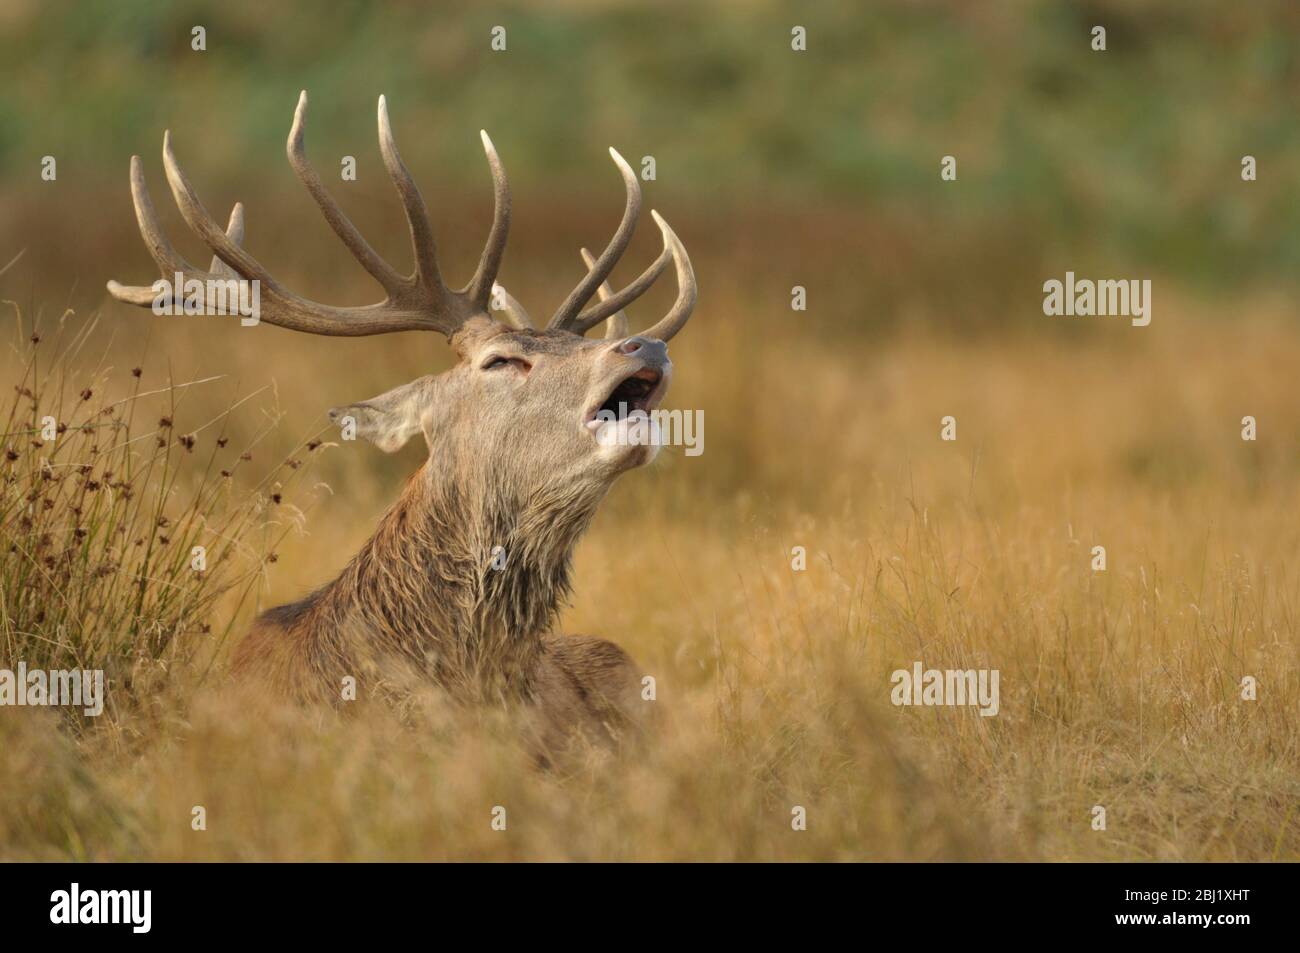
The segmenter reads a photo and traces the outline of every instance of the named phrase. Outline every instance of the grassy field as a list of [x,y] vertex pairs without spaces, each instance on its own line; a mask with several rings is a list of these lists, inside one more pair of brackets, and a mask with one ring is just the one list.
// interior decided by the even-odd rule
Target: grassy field
[[[0,17],[0,270],[0,319],[0,666],[104,667],[111,685],[103,716],[0,706],[0,860],[572,859],[735,860],[1300,860],[1300,573],[1297,273],[1300,145],[1291,107],[1300,84],[1294,6],[1014,2],[977,15],[964,3],[887,3],[870,19],[833,4],[810,8],[807,58],[789,52],[791,13],[783,4],[667,4],[653,13],[602,2],[449,6],[438,18],[401,3],[384,16],[345,3],[331,19],[294,5],[176,3],[164,17],[140,2],[36,5],[15,0]],[[672,451],[618,481],[577,552],[574,596],[560,627],[618,641],[656,681],[662,725],[641,751],[537,771],[501,712],[450,712],[433,697],[402,711],[364,705],[324,714],[246,697],[228,677],[230,652],[256,611],[300,597],[341,570],[423,458],[419,440],[391,457],[362,442],[340,444],[324,412],[451,365],[438,335],[332,340],[213,318],[159,318],[108,300],[103,282],[145,283],[155,276],[130,212],[127,157],[140,152],[162,221],[187,257],[201,254],[167,197],[157,147],[166,126],[201,197],[216,214],[246,202],[249,249],[292,289],[330,303],[359,304],[377,297],[291,176],[282,151],[298,90],[313,95],[308,150],[362,231],[400,268],[409,262],[397,204],[378,170],[373,100],[387,92],[398,142],[434,212],[441,260],[452,284],[470,275],[490,219],[490,191],[475,133],[489,128],[514,183],[515,222],[501,281],[537,316],[581,277],[577,248],[606,240],[622,199],[605,147],[658,156],[659,178],[644,187],[689,248],[702,288],[697,314],[670,347],[676,370],[666,407],[704,410],[704,455]],[[1153,279],[1153,322],[1043,316],[1042,282],[1065,274]],[[922,666],[1000,672],[1000,711],[891,705],[892,672]],[[648,217],[615,277],[626,282],[659,252]],[[659,287],[631,309],[634,327],[647,327],[672,299]],[[493,60],[484,39],[498,15],[510,25],[511,53]],[[1087,52],[1088,24],[1111,24],[1109,53]],[[211,50],[191,57],[190,23],[208,22]],[[358,157],[358,182],[333,181],[340,154]],[[1240,180],[1244,153],[1260,155],[1259,181]],[[57,182],[36,176],[44,154],[59,156]],[[960,157],[957,182],[938,179],[945,153]],[[808,288],[808,311],[790,310],[792,285]],[[47,414],[63,427],[52,442],[39,433]],[[207,547],[207,569],[193,571],[192,546]]]
[[[337,716],[251,709],[225,691],[223,625],[203,634],[199,615],[155,613],[182,645],[139,655],[158,658],[93,726],[59,731],[49,711],[9,709],[0,721],[7,782],[0,791],[0,843],[12,858],[174,858],[1295,859],[1300,851],[1298,713],[1296,525],[1287,519],[1300,460],[1293,441],[1300,415],[1285,390],[1300,340],[1279,312],[1225,332],[1188,307],[1141,331],[1123,326],[1076,340],[1051,335],[984,343],[905,335],[858,357],[776,315],[740,317],[736,303],[713,299],[677,346],[681,388],[672,405],[703,407],[707,424],[703,457],[665,453],[652,469],[623,478],[579,551],[576,598],[563,628],[615,638],[656,678],[667,725],[640,755],[538,774],[489,712],[469,724],[434,709],[403,721],[378,708]],[[241,516],[289,529],[270,565],[252,543],[220,580],[233,600],[250,578],[263,605],[295,596],[338,570],[418,456],[383,471],[376,451],[357,445],[310,451],[292,497]],[[889,674],[918,660],[928,667],[999,669],[1002,710],[988,719],[969,709],[892,707]],[[279,375],[281,430],[311,431],[304,363]],[[176,506],[197,482],[217,433],[203,430],[192,453],[177,448]],[[175,412],[177,433],[222,411],[199,387]],[[307,345],[274,330],[258,338],[286,358]],[[10,627],[21,657],[39,657],[39,644]],[[1240,440],[1241,415],[1261,421],[1258,442]],[[958,440],[939,440],[939,419],[957,417]],[[1108,570],[1092,572],[1090,548],[1106,545]],[[262,419],[261,394],[231,416]],[[1258,679],[1258,700],[1240,700],[1242,676]],[[791,546],[807,547],[807,570],[791,569]],[[507,807],[508,831],[490,829],[494,806]],[[207,831],[190,830],[194,805],[207,808]],[[807,809],[807,831],[791,830],[792,807]],[[1091,829],[1093,805],[1107,808],[1107,830]],[[349,341],[319,345],[346,363]],[[256,488],[230,488],[226,509]],[[250,524],[244,541],[276,538]]]

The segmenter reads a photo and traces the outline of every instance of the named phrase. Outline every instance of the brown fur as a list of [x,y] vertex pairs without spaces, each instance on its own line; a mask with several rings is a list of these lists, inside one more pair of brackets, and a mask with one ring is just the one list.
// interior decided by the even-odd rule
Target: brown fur
[[[637,364],[606,343],[587,341],[565,332],[504,334],[495,326],[459,344],[466,362],[439,378],[427,378],[346,410],[359,420],[360,432],[391,450],[412,430],[424,431],[431,457],[412,478],[369,540],[336,579],[299,602],[271,609],[257,620],[235,654],[235,672],[263,680],[278,693],[308,701],[338,703],[346,675],[356,678],[359,696],[391,696],[434,685],[457,703],[522,703],[533,709],[545,748],[555,750],[578,736],[600,741],[616,738],[641,720],[640,673],[626,653],[608,641],[554,634],[556,614],[570,589],[571,553],[616,475],[654,455],[644,446],[601,451],[579,425],[582,410]],[[483,354],[513,347],[534,364],[529,374],[516,379],[510,370],[479,371]],[[507,553],[504,570],[491,565],[496,545]]]

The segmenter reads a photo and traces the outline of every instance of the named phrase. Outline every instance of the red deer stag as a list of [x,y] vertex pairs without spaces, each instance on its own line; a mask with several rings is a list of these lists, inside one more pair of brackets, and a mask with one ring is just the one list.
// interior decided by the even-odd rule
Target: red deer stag
[[[576,735],[615,736],[640,707],[640,673],[625,652],[609,641],[552,632],[559,607],[570,589],[572,550],[617,475],[653,459],[657,447],[623,438],[662,400],[672,371],[665,343],[687,323],[696,300],[696,280],[686,251],[668,224],[652,210],[665,246],[657,260],[624,289],[613,293],[605,281],[627,247],[638,219],[642,196],[636,175],[617,151],[609,150],[625,182],[626,208],[612,240],[597,259],[582,249],[588,271],[541,330],[534,327],[519,304],[495,282],[507,240],[512,205],[505,171],[486,132],[482,140],[494,182],[495,216],[477,269],[467,287],[455,292],[443,284],[426,204],[396,149],[383,96],[378,102],[378,133],[383,161],[400,197],[411,236],[415,271],[403,277],[376,253],[328,193],[303,152],[307,96],[301,94],[287,145],[289,162],[339,238],[387,294],[383,302],[363,307],[333,307],[298,296],[281,285],[241,245],[244,211],[236,204],[225,232],[201,204],[164,135],[162,163],[183,219],[215,255],[206,273],[178,255],[159,226],[137,157],[131,159],[131,188],[141,236],[165,278],[259,281],[262,320],[290,330],[349,337],[418,329],[443,332],[460,360],[453,368],[328,413],[390,453],[422,433],[430,454],[368,541],[336,579],[298,602],[268,610],[258,619],[236,652],[235,671],[267,680],[279,690],[301,698],[337,701],[346,675],[374,693],[384,686],[434,684],[459,701],[521,701],[540,716],[548,743]],[[641,335],[629,336],[624,307],[644,293],[672,263],[679,293],[668,314]],[[156,290],[108,283],[117,300],[148,307]],[[607,321],[604,340],[586,339],[585,332]]]

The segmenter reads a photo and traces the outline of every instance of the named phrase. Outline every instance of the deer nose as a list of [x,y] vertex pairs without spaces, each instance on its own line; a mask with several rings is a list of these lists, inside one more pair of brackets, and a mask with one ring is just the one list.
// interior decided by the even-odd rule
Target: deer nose
[[640,336],[633,336],[624,340],[617,345],[617,352],[628,355],[633,355],[651,364],[661,364],[667,362],[667,344],[661,340],[653,339]]

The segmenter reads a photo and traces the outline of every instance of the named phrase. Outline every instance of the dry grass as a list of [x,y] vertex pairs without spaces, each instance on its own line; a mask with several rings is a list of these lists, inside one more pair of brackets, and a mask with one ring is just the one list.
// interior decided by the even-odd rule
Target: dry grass
[[[577,596],[564,628],[615,638],[655,677],[668,724],[643,753],[546,774],[530,769],[498,718],[396,717],[374,708],[337,717],[252,709],[221,690],[224,648],[204,685],[201,650],[171,661],[143,704],[122,705],[88,728],[63,725],[48,711],[6,709],[0,719],[0,852],[5,858],[278,859],[1300,859],[1300,671],[1295,634],[1300,528],[1293,519],[1300,412],[1292,397],[1300,334],[1259,304],[1250,323],[1222,329],[1166,297],[1150,329],[1098,325],[1067,334],[1057,324],[1002,340],[964,341],[928,335],[853,341],[773,312],[723,287],[673,347],[679,373],[670,404],[706,410],[706,453],[697,459],[675,454],[621,480],[579,552]],[[227,361],[259,387],[275,367],[280,424],[263,458],[280,462],[329,404],[364,396],[429,370],[402,344],[305,341],[265,328],[254,337],[230,329],[160,332],[152,347],[195,376]],[[259,602],[290,599],[340,567],[417,459],[350,447],[329,450],[316,464],[334,494],[281,543],[272,568],[251,554],[229,581],[261,580]],[[927,666],[1000,669],[1001,714],[982,719],[972,709],[891,707],[889,673],[919,660]],[[229,416],[240,440],[267,426],[252,402]],[[248,616],[232,593],[209,611],[214,629]],[[230,402],[196,389],[191,409],[201,423]],[[0,580],[27,571],[24,552],[8,552]],[[1259,418],[1259,442],[1239,439],[1242,415]],[[82,618],[87,641],[123,631]],[[958,418],[957,443],[938,440],[944,414]],[[1106,545],[1109,570],[1090,571],[1089,549]],[[1240,700],[1242,676],[1258,678],[1258,701]],[[808,547],[807,571],[790,570],[793,545]],[[276,521],[262,493],[248,519]],[[192,806],[207,808],[207,831],[190,830]],[[507,807],[508,831],[490,829],[493,806]],[[792,806],[807,808],[808,830],[791,830]],[[1107,831],[1090,829],[1095,804],[1107,806]],[[198,467],[198,450],[180,460],[184,475]]]

